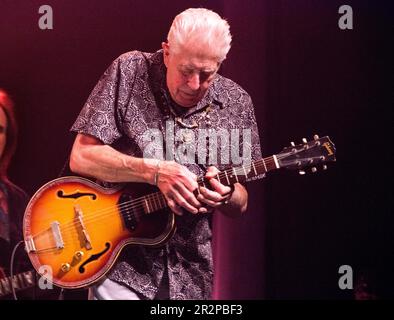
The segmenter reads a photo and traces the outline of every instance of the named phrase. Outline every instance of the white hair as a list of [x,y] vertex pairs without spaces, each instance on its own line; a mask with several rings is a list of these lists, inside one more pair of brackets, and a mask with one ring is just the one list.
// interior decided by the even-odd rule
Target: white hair
[[189,45],[196,45],[201,48],[206,52],[212,55],[220,62],[224,61],[227,54],[230,49],[232,37],[230,33],[230,29],[229,24],[216,13],[210,10],[203,8],[190,8],[177,15],[174,19],[168,34],[168,42],[170,47],[170,51],[177,53]]

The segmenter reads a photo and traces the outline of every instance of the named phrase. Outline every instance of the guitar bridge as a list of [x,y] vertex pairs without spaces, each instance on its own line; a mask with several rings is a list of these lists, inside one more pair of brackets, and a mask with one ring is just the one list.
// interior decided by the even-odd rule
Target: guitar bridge
[[[64,241],[63,241],[60,229],[60,223],[57,221],[55,221],[51,223],[50,232],[52,233],[55,244],[55,248],[58,249],[63,249],[64,247]],[[36,248],[36,247],[33,236],[28,236],[25,242],[25,249],[27,253],[36,252],[38,252]],[[49,231],[50,230],[46,231],[49,232]]]

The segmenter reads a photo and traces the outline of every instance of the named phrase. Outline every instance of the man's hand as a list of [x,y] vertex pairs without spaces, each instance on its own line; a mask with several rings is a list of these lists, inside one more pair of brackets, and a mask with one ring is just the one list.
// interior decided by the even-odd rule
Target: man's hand
[[157,172],[158,176],[157,183],[158,187],[164,195],[171,210],[177,214],[182,215],[182,208],[183,208],[192,213],[196,214],[203,205],[198,201],[193,193],[198,187],[197,180],[197,176],[186,168],[186,167],[173,161],[161,161]]
[[197,201],[198,200],[207,206],[200,207],[199,210],[200,213],[205,213],[210,212],[226,203],[230,199],[232,195],[233,189],[220,183],[217,179],[217,175],[220,171],[216,167],[212,166],[208,168],[205,176],[209,181],[213,189],[213,190],[203,187],[200,188],[200,193],[197,197]]

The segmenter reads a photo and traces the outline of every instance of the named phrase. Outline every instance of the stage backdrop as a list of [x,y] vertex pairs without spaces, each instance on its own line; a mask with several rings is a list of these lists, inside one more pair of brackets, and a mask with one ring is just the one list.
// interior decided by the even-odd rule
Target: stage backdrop
[[[390,12],[386,3],[373,4],[369,1],[345,1],[353,8],[353,30],[341,30],[338,25],[340,1],[275,0],[257,1],[218,0],[214,1],[133,1],[129,0],[101,1],[86,0],[48,1],[0,0],[0,85],[11,93],[17,105],[20,128],[19,146],[11,170],[12,179],[32,195],[43,184],[59,175],[67,161],[74,136],[68,131],[93,87],[110,62],[122,53],[132,50],[155,51],[165,39],[173,17],[188,7],[205,7],[215,10],[229,21],[233,35],[233,46],[220,72],[237,82],[252,95],[254,101],[264,157],[278,152],[292,141],[299,143],[303,137],[312,138],[313,134],[330,135],[338,149],[338,161],[326,171],[302,176],[287,171],[268,174],[266,179],[250,183],[248,187],[250,199],[248,213],[241,219],[215,218],[214,228],[215,284],[214,299],[314,299],[318,298],[352,299],[354,290],[338,288],[339,268],[343,265],[352,266],[355,284],[361,271],[372,275],[374,289],[381,296],[391,295],[390,273],[393,251],[391,233],[393,218],[390,210],[392,153],[388,137],[392,127],[387,63],[392,61],[385,32],[389,30]],[[41,30],[38,26],[40,5],[50,5],[53,10],[53,30]]]

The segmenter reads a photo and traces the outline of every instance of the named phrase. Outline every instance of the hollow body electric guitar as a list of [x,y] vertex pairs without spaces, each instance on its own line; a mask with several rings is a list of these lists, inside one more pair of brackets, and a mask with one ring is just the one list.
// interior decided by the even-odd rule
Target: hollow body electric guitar
[[[157,246],[164,244],[175,231],[175,216],[168,208],[163,194],[157,191],[149,193],[145,184],[131,184],[119,189],[106,189],[86,179],[78,177],[62,177],[46,184],[37,191],[30,201],[25,212],[23,230],[26,251],[36,271],[58,286],[71,289],[89,286],[101,278],[113,265],[122,248],[130,244]],[[252,162],[243,166],[221,171],[216,177],[223,185],[231,185],[237,182],[242,182],[275,169],[286,168],[304,170],[308,167],[312,167],[312,171],[316,171],[316,165],[335,160],[335,147],[328,137],[319,138],[315,135],[314,140],[285,148],[279,154]],[[198,180],[199,186],[209,186],[209,182],[203,177]]]

